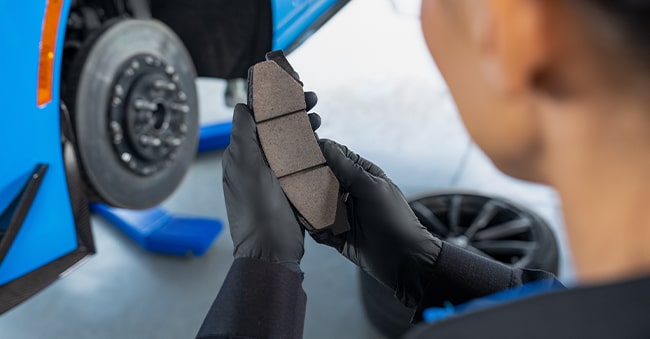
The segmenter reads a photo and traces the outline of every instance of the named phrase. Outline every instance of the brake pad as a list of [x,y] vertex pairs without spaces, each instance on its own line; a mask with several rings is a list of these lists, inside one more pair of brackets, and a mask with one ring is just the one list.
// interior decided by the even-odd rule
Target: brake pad
[[281,51],[273,51],[266,54],[266,60],[251,67],[248,74],[248,105],[252,109],[261,146],[270,167],[278,179],[286,196],[311,231],[331,229],[334,234],[339,234],[349,229],[347,218],[343,218],[345,205],[339,201],[339,183],[331,170],[327,165],[310,125],[307,113],[302,82]]

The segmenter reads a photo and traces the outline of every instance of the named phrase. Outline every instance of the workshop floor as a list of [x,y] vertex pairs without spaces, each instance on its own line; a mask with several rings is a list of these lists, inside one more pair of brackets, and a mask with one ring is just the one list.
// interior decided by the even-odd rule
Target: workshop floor
[[[430,189],[461,187],[503,196],[526,204],[546,218],[557,231],[563,250],[561,278],[568,282],[573,276],[561,222],[558,198],[551,189],[513,180],[499,174],[467,136],[446,88],[427,52],[420,35],[418,18],[412,14],[396,12],[389,1],[355,0],[289,57],[308,89],[318,92],[320,102],[316,109],[324,121],[319,136],[335,139],[380,165],[407,194]],[[0,338],[190,338],[195,335],[232,262],[232,245],[227,227],[205,256],[181,258],[152,254],[142,250],[122,234],[99,218],[93,218],[93,225],[98,253],[77,269],[31,300],[0,317]],[[308,239],[302,267],[306,273],[304,287],[308,295],[305,338],[377,338],[381,336],[368,323],[360,303],[355,267],[335,252]],[[181,187],[164,205],[175,212],[219,218],[227,223],[221,184],[221,151],[199,156]],[[204,79],[198,81],[203,121],[228,120],[232,111],[223,105],[224,81]]]

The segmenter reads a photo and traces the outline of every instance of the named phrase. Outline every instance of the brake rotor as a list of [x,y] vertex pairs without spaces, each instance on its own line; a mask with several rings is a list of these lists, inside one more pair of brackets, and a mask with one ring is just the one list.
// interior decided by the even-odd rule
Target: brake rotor
[[105,23],[104,27],[85,42],[72,64],[64,96],[72,111],[79,156],[87,182],[99,201],[118,207],[136,209],[154,207],[174,192],[187,172],[196,154],[198,142],[198,100],[195,81],[196,74],[191,57],[178,37],[167,27],[158,21],[125,19]]

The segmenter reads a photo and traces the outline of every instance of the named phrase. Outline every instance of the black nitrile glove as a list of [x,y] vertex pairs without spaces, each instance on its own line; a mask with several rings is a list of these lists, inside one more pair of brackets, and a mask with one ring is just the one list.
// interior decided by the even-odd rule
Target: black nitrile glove
[[266,162],[258,140],[254,118],[247,105],[239,104],[235,108],[230,143],[223,156],[223,187],[230,230],[234,245],[234,258],[245,257],[254,258],[276,263],[299,263],[304,253],[304,231],[295,216],[292,207],[283,192],[278,180]]
[[[299,264],[304,252],[304,230],[299,223],[289,202],[283,192],[278,180],[266,162],[258,139],[255,122],[252,113],[247,105],[240,104],[235,106],[230,144],[223,155],[223,187],[231,235],[234,245],[234,258],[247,257],[282,264],[295,271],[300,272]],[[305,92],[305,99],[308,111],[317,104],[317,95],[312,92]]]
[[394,291],[397,298],[408,307],[414,308],[419,303],[423,292],[431,278],[431,272],[441,249],[442,242],[433,236],[420,223],[410,208],[403,194],[378,166],[351,151],[347,147],[323,138],[319,142],[327,163],[339,181],[343,192],[347,196],[347,212],[351,230],[336,237],[329,231],[311,234],[316,241],[333,247],[363,270]]

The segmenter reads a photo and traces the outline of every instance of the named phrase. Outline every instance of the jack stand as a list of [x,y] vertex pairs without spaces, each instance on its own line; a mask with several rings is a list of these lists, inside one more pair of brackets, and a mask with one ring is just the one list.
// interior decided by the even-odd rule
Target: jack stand
[[216,219],[176,216],[159,206],[146,210],[134,210],[113,208],[103,204],[95,203],[90,205],[91,211],[102,217],[139,244],[142,248],[154,252],[183,256],[191,253],[195,256],[202,256],[207,250],[213,241],[220,233],[223,227],[221,222]]
[[227,147],[230,141],[230,134],[232,126],[232,122],[228,122],[212,124],[201,126],[199,134],[199,140],[198,153],[202,153],[214,150],[223,149]]

